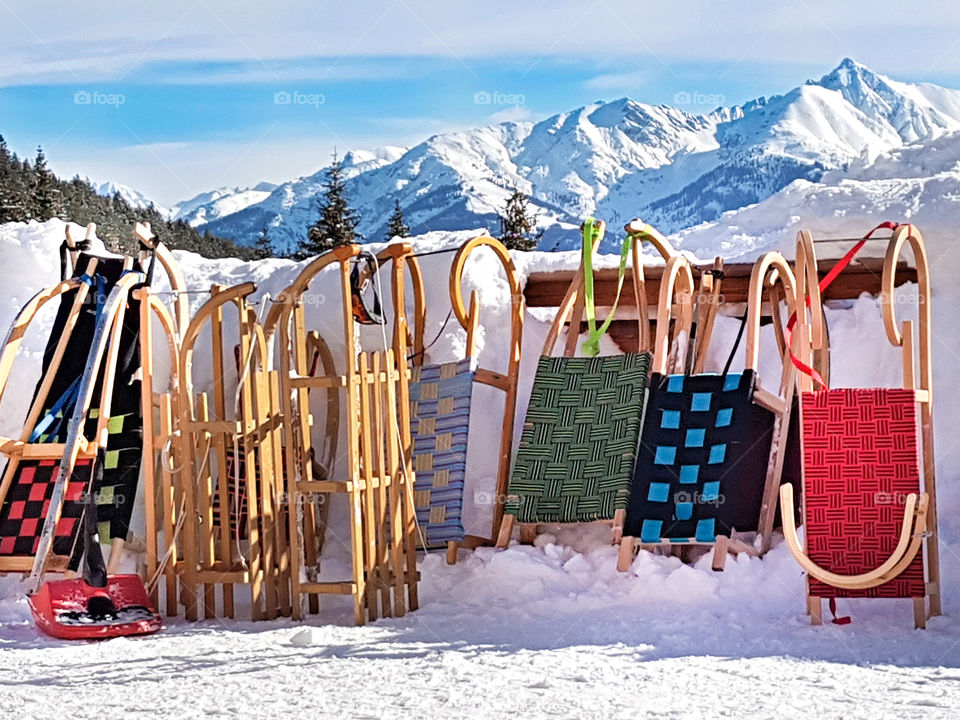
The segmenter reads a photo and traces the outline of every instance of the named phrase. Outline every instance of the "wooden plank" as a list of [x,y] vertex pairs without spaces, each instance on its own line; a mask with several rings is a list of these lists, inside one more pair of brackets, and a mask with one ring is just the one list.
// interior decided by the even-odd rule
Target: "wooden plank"
[[[367,509],[370,514],[368,521],[376,525],[376,556],[374,560],[375,573],[372,579],[380,589],[380,601],[385,616],[390,616],[392,612],[391,591],[389,584],[384,581],[384,576],[388,574],[389,556],[388,519],[389,507],[387,487],[388,483],[380,481],[376,487],[375,507]],[[382,393],[377,395],[372,427],[367,424],[365,433],[375,438],[376,468],[380,480],[387,477],[387,434],[390,430],[386,425]]]
[[[401,493],[404,489],[399,475],[402,471],[401,465],[404,461],[399,443],[400,439],[391,430],[398,427],[396,386],[393,377],[386,383],[385,412],[387,431],[387,470],[391,478],[389,489],[390,538],[391,550],[390,568],[396,576],[393,601],[392,617],[403,617],[406,612],[405,584],[403,575],[406,559],[405,544],[409,539],[406,535],[407,530],[404,522],[403,501]],[[393,367],[393,351],[387,351],[386,367]]]
[[248,584],[251,580],[249,572],[241,570],[237,571],[227,571],[219,569],[207,569],[195,572],[195,578],[208,584]]
[[[364,572],[369,581],[374,577],[378,570],[376,562],[377,552],[376,528],[373,521],[375,514],[375,497],[372,481],[374,473],[374,464],[371,433],[371,406],[374,414],[379,414],[380,374],[380,356],[376,353],[371,358],[364,352],[359,358],[361,383],[360,390],[360,424],[366,431],[361,433],[361,469],[366,487],[361,502],[364,513],[363,531],[364,549],[362,554],[364,562]],[[372,621],[378,619],[378,601],[375,583],[368,582],[366,590],[366,601],[368,618]],[[372,360],[373,370],[372,375],[368,375],[369,360]],[[388,607],[384,607],[385,615]]]
[[[275,506],[275,536],[277,563],[278,600],[281,614],[286,617],[291,616],[289,545],[287,541],[287,520],[286,513],[291,512],[290,505],[281,498],[285,497],[284,452],[282,444],[282,425],[271,431],[270,436],[273,446],[274,470],[275,474],[273,490],[278,501]],[[269,380],[271,416],[282,423],[282,407],[280,399],[279,372],[275,370],[268,373]]]
[[290,378],[288,382],[290,387],[298,389],[334,389],[344,387],[347,381],[346,377],[341,375],[333,376],[308,376],[294,377]]
[[[214,383],[214,416],[226,427],[222,430],[207,429],[213,434],[213,451],[217,460],[217,474],[216,483],[220,498],[219,519],[220,527],[219,550],[221,559],[229,559],[232,552],[231,540],[232,536],[230,518],[232,503],[230,499],[230,481],[227,471],[227,436],[235,435],[238,427],[236,422],[230,423],[226,421],[226,401],[224,385],[223,318],[223,306],[217,306],[211,316],[211,341],[213,376],[218,381]],[[224,584],[221,590],[222,603],[224,617],[235,618],[233,587],[229,584]],[[234,467],[234,471],[238,472],[239,468]]]
[[[246,477],[247,511],[247,563],[249,568],[251,607],[251,619],[256,620],[266,619],[266,608],[267,604],[264,572],[262,560],[263,545],[261,541],[262,479],[257,472],[257,459],[258,449],[254,441],[254,433],[256,421],[253,404],[256,388],[251,373],[245,372],[242,378],[240,394],[242,437],[235,438],[235,442],[242,442],[244,453],[244,470]],[[245,320],[245,305],[238,305],[240,321],[240,358],[244,361],[251,357],[252,345],[255,341],[250,327]],[[269,542],[269,538],[264,538],[264,542]]]
[[[856,299],[863,291],[876,295],[882,291],[881,273],[883,260],[878,258],[865,258],[852,264],[842,272],[824,293],[824,300]],[[524,290],[527,307],[559,307],[576,274],[574,270],[548,272],[534,272],[529,275]],[[749,279],[754,263],[734,263],[725,265],[722,294],[722,303],[738,303],[747,301]],[[594,283],[597,307],[610,307],[616,295],[618,272],[616,268],[596,269]],[[663,271],[663,267],[644,267],[647,302],[654,307],[658,304],[660,281]],[[895,286],[917,282],[917,270],[904,262],[899,262],[895,278]],[[619,307],[636,307],[636,299],[631,293],[623,293],[620,300]],[[824,277],[836,263],[836,260],[824,260],[819,263],[820,278]],[[713,265],[702,265],[695,268],[701,272],[710,269]]]
[[[169,469],[164,463],[161,467],[161,503],[163,510],[162,522],[164,537],[165,552],[170,554],[164,573],[165,577],[165,593],[166,613],[169,617],[178,615],[177,588],[176,576],[178,561],[176,542],[176,524],[180,515],[180,510],[176,505],[175,480]],[[160,404],[160,432],[162,438],[170,438],[173,432],[174,416],[172,398],[170,394],[162,396]]]
[[[260,516],[263,531],[260,537],[261,555],[261,568],[265,592],[265,618],[271,620],[277,617],[278,602],[276,577],[275,540],[275,510],[273,506],[275,470],[273,459],[273,444],[269,436],[256,443],[256,456],[260,471],[260,501],[262,505]],[[251,385],[255,390],[253,405],[258,430],[266,426],[270,418],[270,392],[268,374],[261,368],[251,369],[252,380]]]
[[[197,480],[199,487],[199,510],[200,522],[199,527],[200,539],[199,548],[200,556],[199,561],[202,568],[210,567],[216,560],[212,499],[213,491],[213,479],[209,461],[211,450],[209,442],[204,445],[206,451],[198,456],[198,461],[203,470]],[[204,618],[209,619],[216,618],[216,583],[208,582],[204,586]],[[202,421],[209,420],[209,398],[207,393],[200,393],[197,397],[197,416]],[[221,504],[225,504],[225,498],[221,496]]]
[[305,582],[300,584],[301,590],[306,593],[327,594],[352,595],[356,593],[356,587],[355,583],[348,581],[342,581],[340,582]]

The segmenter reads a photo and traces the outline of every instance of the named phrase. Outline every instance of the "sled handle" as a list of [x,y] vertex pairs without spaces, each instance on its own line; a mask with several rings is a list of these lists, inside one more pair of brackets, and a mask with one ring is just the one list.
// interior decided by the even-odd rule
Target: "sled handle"
[[663,258],[666,262],[678,253],[668,239],[651,225],[636,217],[624,226],[627,234],[632,236],[635,240],[651,244]]
[[[931,348],[932,313],[930,299],[930,281],[929,264],[924,242],[920,233],[913,225],[902,224],[897,226],[888,244],[883,268],[881,301],[884,326],[889,342],[896,347],[902,347],[909,356],[904,358],[904,387],[915,388],[917,382],[914,373],[913,345],[918,343],[920,369],[919,388],[930,393],[932,382]],[[919,332],[916,341],[913,336],[912,323],[897,321],[895,296],[896,270],[901,253],[907,244],[912,248],[917,271]]]
[[498,465],[496,487],[496,501],[494,505],[491,537],[497,537],[501,527],[503,515],[502,499],[506,496],[509,477],[521,356],[521,350],[524,316],[524,298],[520,279],[513,259],[505,245],[498,240],[484,234],[469,240],[461,246],[455,255],[450,269],[449,290],[452,310],[461,326],[466,330],[466,358],[475,357],[480,308],[479,294],[475,289],[470,296],[469,310],[464,306],[462,282],[467,260],[470,254],[480,247],[487,247],[496,255],[502,266],[510,292],[510,339],[506,372],[495,371],[477,366],[473,381],[496,388],[504,393],[503,422],[498,451]]
[[[797,282],[788,262],[780,252],[770,251],[761,256],[754,265],[751,274],[748,298],[746,354],[745,368],[754,371],[758,370],[759,356],[759,337],[764,291],[779,282],[783,287],[789,314],[797,311]],[[788,357],[786,353],[780,359],[788,365]],[[779,312],[777,307],[771,307],[771,313]]]
[[674,254],[667,262],[661,279],[656,326],[656,339],[654,345],[653,371],[663,375],[667,374],[670,350],[670,330],[671,320],[675,321],[673,338],[676,342],[685,336],[689,339],[692,323],[692,308],[694,289],[694,282],[691,265],[686,257]]
[[[408,346],[412,347],[415,359],[422,358],[423,350],[424,325],[426,317],[425,289],[422,272],[411,243],[403,241],[392,243],[376,254],[378,271],[386,261],[392,262],[391,283],[391,297],[394,309],[394,319],[401,321],[394,324],[393,339],[394,350],[398,357],[404,357]],[[414,308],[412,323],[407,319],[406,304],[406,285],[405,272],[409,272],[413,292]]]

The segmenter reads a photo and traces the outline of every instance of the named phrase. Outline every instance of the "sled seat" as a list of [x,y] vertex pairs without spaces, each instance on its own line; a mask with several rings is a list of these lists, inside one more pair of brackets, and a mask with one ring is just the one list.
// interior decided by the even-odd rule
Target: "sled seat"
[[470,357],[457,362],[413,367],[410,387],[411,427],[413,438],[413,459],[415,475],[414,497],[417,519],[429,548],[463,541],[465,534],[462,518],[470,417],[475,363]]

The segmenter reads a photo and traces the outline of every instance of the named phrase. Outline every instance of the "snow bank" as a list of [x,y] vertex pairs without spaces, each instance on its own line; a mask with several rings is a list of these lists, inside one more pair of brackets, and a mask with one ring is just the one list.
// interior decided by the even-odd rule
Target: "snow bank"
[[[932,666],[960,663],[960,628],[948,617],[933,619],[926,633],[913,633],[910,602],[850,602],[854,626],[810,628],[802,614],[803,580],[799,567],[781,544],[762,560],[743,556],[729,560],[724,574],[711,573],[706,557],[691,565],[641,551],[630,573],[617,573],[608,528],[586,526],[578,528],[549,528],[534,545],[463,552],[457,566],[446,566],[441,554],[428,554],[422,561],[422,610],[404,619],[380,621],[374,628],[350,629],[351,609],[343,598],[329,599],[310,632],[277,623],[216,622],[191,625],[173,619],[167,632],[149,641],[120,640],[98,645],[98,662],[131,661],[169,677],[184,677],[182,686],[138,684],[139,707],[192,707],[224,710],[212,699],[225,697],[210,685],[220,662],[236,663],[242,682],[228,681],[233,702],[273,699],[276,708],[354,709],[349,698],[361,692],[360,678],[381,672],[395,694],[383,700],[410,708],[438,710],[441,694],[462,712],[483,693],[489,705],[507,685],[517,689],[516,708],[563,713],[611,711],[638,704],[629,687],[655,681],[662,690],[644,692],[645,705],[678,715],[712,699],[697,683],[729,685],[715,707],[774,710],[791,717],[790,708],[822,709],[821,700],[860,683],[887,681],[862,665],[903,665],[895,684],[926,683]],[[960,574],[957,477],[960,469],[950,420],[960,409],[954,389],[960,379],[956,325],[950,316],[960,299],[950,271],[960,264],[945,225],[919,221],[935,261],[936,372],[940,503],[946,613],[956,612],[953,589]],[[868,296],[829,310],[835,382],[844,385],[898,384],[899,354],[886,343],[877,302]],[[0,260],[8,275],[0,325],[8,325],[18,308],[38,289],[58,279],[57,247],[63,235],[63,222],[0,225]],[[60,664],[84,664],[80,647],[55,644],[35,634],[19,584],[8,578],[0,583],[0,647],[9,648],[10,666],[34,684]],[[509,336],[508,289],[497,259],[481,250],[467,266],[464,291],[479,290],[482,305],[479,359],[482,366],[504,370]],[[473,501],[493,489],[500,424],[497,393],[477,397],[472,419],[466,508],[468,531],[487,535],[491,509]],[[259,298],[278,295],[303,265],[288,260],[206,260],[189,253],[177,253],[191,289],[253,280]],[[450,254],[422,257],[429,308],[425,333],[430,363],[457,359],[466,339],[455,318],[444,324],[450,307],[447,288]],[[334,273],[323,273],[312,289],[307,313],[337,353],[343,342]],[[750,240],[738,258],[746,259],[771,246],[786,246],[800,219],[767,236],[777,206],[748,208],[736,222]],[[549,325],[549,313],[527,311],[517,418],[523,417],[536,360]],[[271,675],[266,665],[295,667],[306,662],[337,667],[336,682],[324,684],[323,704],[288,675]],[[35,379],[37,361],[28,367],[0,406],[0,433],[17,430]],[[683,235],[679,242],[705,256],[729,252],[731,217],[715,226]],[[576,253],[528,253],[515,258],[522,276],[536,269],[576,267]],[[709,363],[720,367],[728,352],[739,321],[720,316]],[[792,705],[756,696],[755,689],[774,669],[793,697]],[[956,684],[915,691],[908,700],[949,707],[959,693]],[[419,250],[456,247],[475,233],[433,233],[414,239]],[[346,571],[346,549],[329,540],[324,575]],[[768,333],[761,358],[761,377],[775,377],[777,359]],[[97,695],[99,704],[109,710],[130,701],[118,685]],[[870,222],[860,217],[838,218],[834,232],[858,232]],[[369,350],[383,346],[379,328],[362,328],[361,342]],[[886,686],[872,695],[874,706],[898,702]],[[44,337],[29,335],[26,347],[38,361]],[[747,658],[732,676],[724,658]],[[900,306],[909,311],[913,289],[902,290]],[[847,191],[842,188],[829,192],[831,203]],[[0,682],[0,703],[10,693]],[[256,692],[250,679],[263,676]],[[191,295],[195,307],[204,297]]]

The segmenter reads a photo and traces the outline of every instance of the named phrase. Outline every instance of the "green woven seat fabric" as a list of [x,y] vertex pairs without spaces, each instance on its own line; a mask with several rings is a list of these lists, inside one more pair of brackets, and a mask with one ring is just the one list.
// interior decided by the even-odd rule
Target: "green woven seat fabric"
[[651,360],[647,352],[590,358],[540,357],[504,509],[506,514],[515,515],[519,522],[587,522],[599,519],[612,519],[616,510],[627,508],[633,467],[639,437],[642,409]]

